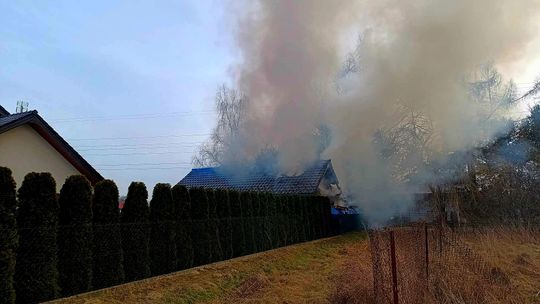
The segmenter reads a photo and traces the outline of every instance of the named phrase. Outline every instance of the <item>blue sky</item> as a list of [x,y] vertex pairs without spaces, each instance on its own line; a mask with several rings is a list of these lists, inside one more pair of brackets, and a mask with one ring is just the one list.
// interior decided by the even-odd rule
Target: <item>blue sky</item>
[[213,126],[213,96],[218,85],[229,80],[229,68],[236,58],[230,30],[221,1],[1,1],[0,7],[0,104],[14,112],[17,100],[29,102],[29,109],[35,109],[102,174],[118,183],[124,195],[131,180],[144,180],[150,192],[156,182],[177,183],[189,170],[191,157],[198,143],[205,139]]

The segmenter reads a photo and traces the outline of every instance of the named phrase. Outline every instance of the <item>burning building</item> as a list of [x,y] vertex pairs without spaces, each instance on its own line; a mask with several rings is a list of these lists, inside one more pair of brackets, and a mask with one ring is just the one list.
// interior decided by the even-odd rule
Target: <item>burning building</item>
[[338,179],[334,171],[331,160],[320,160],[315,162],[304,170],[296,174],[272,174],[265,172],[254,170],[245,170],[248,172],[240,172],[220,167],[194,168],[178,184],[183,185],[189,188],[198,187],[216,189],[224,189],[242,191],[266,192],[278,194],[291,194],[311,196],[328,196],[336,208],[345,205]]

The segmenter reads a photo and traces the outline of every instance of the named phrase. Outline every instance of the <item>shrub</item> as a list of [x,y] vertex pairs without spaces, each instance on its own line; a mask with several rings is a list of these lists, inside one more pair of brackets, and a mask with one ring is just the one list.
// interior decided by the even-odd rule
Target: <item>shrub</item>
[[221,245],[219,239],[219,222],[217,214],[217,203],[215,195],[215,191],[212,189],[206,189],[209,205],[209,219],[207,228],[210,239],[211,252],[212,256],[212,261],[219,261],[223,260],[223,255]]
[[175,207],[173,200],[171,188],[170,184],[157,183],[154,188],[150,208],[151,233],[149,250],[151,259],[151,269],[152,275],[158,275],[172,272],[176,270],[177,266],[177,258],[175,238],[176,223],[175,222]]
[[59,201],[59,219],[58,242],[58,263],[59,279],[61,290],[63,296],[68,296],[84,292],[91,289],[92,277],[92,248],[93,244],[92,223],[92,188],[88,180],[83,175],[74,175],[67,178],[60,192]]
[[124,282],[123,256],[121,239],[121,232],[119,222],[119,193],[116,184],[111,180],[104,180],[97,183],[94,188],[94,194],[92,207],[93,213],[93,232],[94,236],[93,257],[93,288],[98,289],[120,284]]
[[300,196],[295,196],[294,203],[294,212],[295,212],[294,216],[296,220],[296,224],[298,236],[297,242],[305,242],[307,238],[306,237],[306,231],[304,210],[304,206],[303,202],[304,198]]
[[272,193],[267,193],[268,199],[268,217],[266,223],[267,227],[266,229],[268,236],[269,244],[271,249],[279,247],[280,243],[279,238],[280,240],[280,231],[282,230],[278,229],[279,225],[278,202],[278,196]]
[[313,227],[313,237],[314,239],[318,239],[322,237],[323,222],[322,219],[322,202],[319,196],[316,196],[312,198],[312,215],[311,219]]
[[193,219],[191,235],[194,249],[194,265],[197,266],[210,263],[212,261],[211,250],[210,236],[208,227],[209,223],[209,204],[207,195],[205,190],[201,188],[191,188],[189,192],[192,204],[192,217]]
[[254,224],[254,211],[253,194],[250,192],[241,192],[242,217],[242,219],[244,230],[245,240],[244,247],[245,251],[244,254],[250,254],[255,252],[254,227],[253,222]]
[[229,259],[233,257],[232,231],[231,212],[229,198],[229,194],[227,190],[215,190],[215,197],[217,204],[217,215],[219,222],[219,242],[221,246],[222,251],[223,259]]
[[294,237],[296,229],[291,217],[290,216],[290,209],[292,203],[291,196],[281,195],[276,197],[277,217],[277,225],[274,227],[277,231],[277,236],[278,247],[289,245],[294,243]]
[[313,210],[314,206],[313,201],[313,197],[304,196],[303,198],[302,196],[303,212],[303,224],[306,236],[306,240],[311,241],[309,240],[313,240],[314,236],[313,216]]
[[322,209],[322,216],[323,236],[326,237],[331,236],[335,234],[333,227],[331,212],[331,207],[332,205],[330,199],[327,197],[320,197],[321,202],[320,202]]
[[191,229],[191,205],[189,193],[186,187],[181,185],[176,185],[172,188],[172,192],[176,214],[176,240],[175,240],[177,251],[177,269],[180,270],[189,268],[193,266],[193,247],[190,233]]
[[12,176],[11,170],[4,167],[0,167],[0,254],[0,297],[6,304],[15,303],[15,290],[14,281],[16,254],[18,243],[17,223],[15,214],[17,205],[16,196],[16,184]]
[[246,251],[245,246],[245,236],[243,222],[243,214],[241,198],[239,192],[233,190],[229,192],[229,198],[231,213],[232,237],[233,256],[236,257],[244,255]]
[[252,202],[253,216],[251,222],[252,227],[253,231],[253,252],[263,251],[264,243],[263,235],[264,223],[261,217],[261,206],[262,194],[258,192],[252,192],[251,197],[252,195]]
[[297,214],[296,205],[297,197],[290,195],[284,198],[285,203],[283,207],[283,212],[286,220],[286,224],[290,227],[288,227],[289,234],[287,237],[287,245],[292,244],[298,243],[300,238],[297,222]]
[[19,246],[17,252],[17,259],[15,276],[17,300],[18,303],[33,303],[46,301],[56,298],[59,294],[57,262],[57,245],[58,205],[56,197],[56,184],[50,173],[29,173],[25,178],[18,192],[19,204],[17,219],[19,235]]
[[269,199],[270,198],[269,193],[262,192],[264,193],[259,193],[259,213],[260,221],[259,219],[260,231],[260,241],[259,239],[260,247],[260,251],[264,251],[268,250],[272,248],[271,235],[271,226],[270,228],[271,222],[270,220]]
[[140,182],[132,182],[129,187],[127,197],[121,213],[122,233],[122,244],[124,255],[124,269],[126,281],[130,281],[139,280],[150,276],[149,245],[149,210],[147,201],[148,195],[147,189],[144,183]]

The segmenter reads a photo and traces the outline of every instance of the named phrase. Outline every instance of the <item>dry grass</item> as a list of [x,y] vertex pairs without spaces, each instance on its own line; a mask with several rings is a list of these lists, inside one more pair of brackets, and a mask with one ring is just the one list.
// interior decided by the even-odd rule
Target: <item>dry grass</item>
[[458,243],[463,245],[447,250],[440,262],[440,267],[436,272],[436,279],[432,280],[432,290],[429,301],[436,303],[540,303],[540,238],[538,233],[524,229],[495,228],[478,232],[464,233],[458,236]]
[[[350,265],[364,265],[356,275],[361,276],[367,275],[371,280],[371,274],[364,272],[372,266],[365,234],[353,233],[332,238],[295,245],[228,261],[204,266],[168,275],[132,283],[56,301],[56,303],[86,303],[91,304],[114,303],[329,303],[333,303],[330,298],[336,289],[335,284],[340,284],[342,288],[353,291],[359,285],[336,275],[352,269]],[[362,284],[366,284],[366,280],[362,278]],[[367,290],[372,287],[366,285]]]

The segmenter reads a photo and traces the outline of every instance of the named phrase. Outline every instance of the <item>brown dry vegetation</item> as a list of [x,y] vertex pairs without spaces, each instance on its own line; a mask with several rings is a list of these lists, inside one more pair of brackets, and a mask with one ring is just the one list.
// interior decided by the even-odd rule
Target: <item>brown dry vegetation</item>
[[[168,275],[132,283],[56,301],[56,303],[86,303],[90,304],[113,303],[329,303],[333,303],[330,299],[336,290],[354,291],[359,286],[357,282],[352,283],[345,278],[350,275],[362,276],[362,290],[369,290],[371,260],[365,234],[353,233],[346,235],[300,244],[227,261],[204,266]],[[340,284],[344,288],[337,289],[335,284]]]
[[457,238],[455,243],[460,245],[453,246],[451,250],[446,251],[433,275],[431,292],[428,296],[428,302],[441,303],[540,303],[540,238],[538,233],[524,229],[494,228],[481,231],[461,233]]

